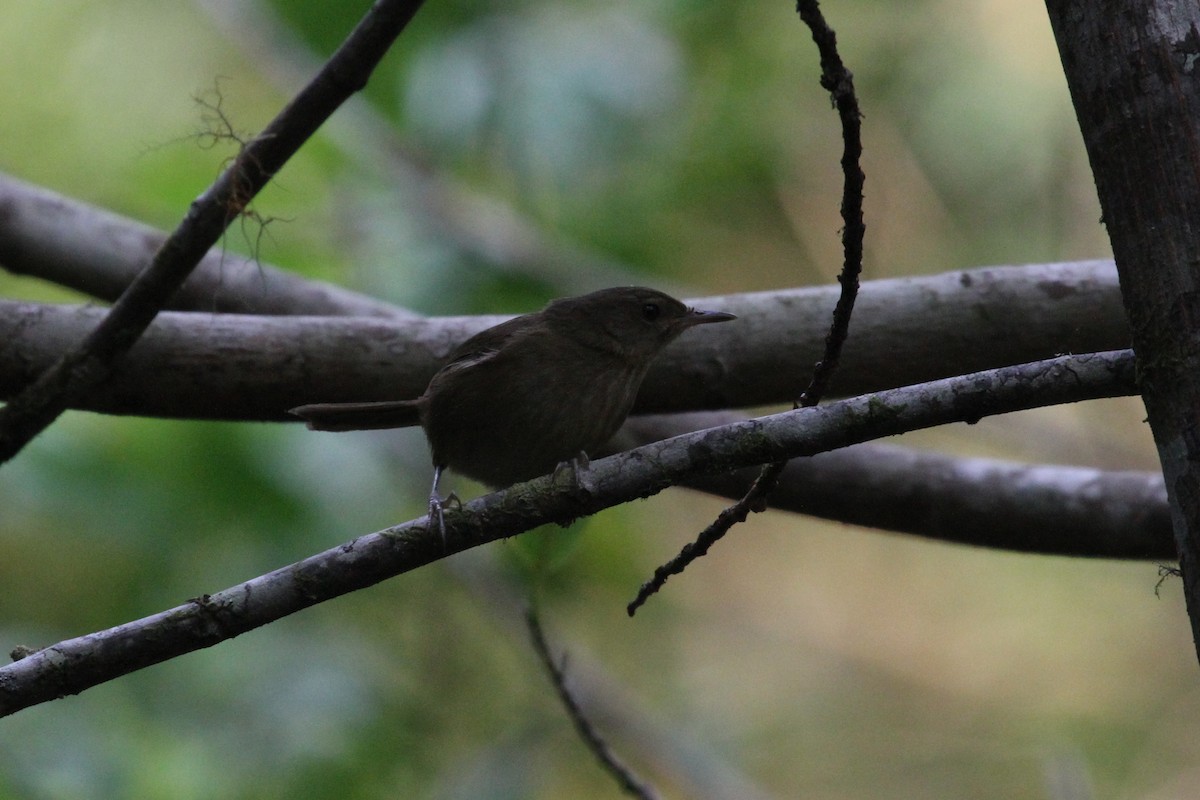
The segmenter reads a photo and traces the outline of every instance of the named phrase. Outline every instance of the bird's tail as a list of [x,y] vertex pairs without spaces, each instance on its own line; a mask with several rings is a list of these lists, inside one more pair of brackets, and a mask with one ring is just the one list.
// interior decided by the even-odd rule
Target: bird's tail
[[290,409],[289,413],[305,420],[309,429],[336,432],[396,428],[418,425],[420,421],[417,400],[347,403],[324,403],[305,405]]

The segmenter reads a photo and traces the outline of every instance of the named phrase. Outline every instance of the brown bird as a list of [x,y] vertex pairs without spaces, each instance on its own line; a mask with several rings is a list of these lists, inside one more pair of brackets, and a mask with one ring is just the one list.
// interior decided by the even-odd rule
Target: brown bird
[[470,337],[451,354],[449,362],[436,373],[423,394],[414,400],[304,405],[290,410],[315,430],[344,431],[421,425],[431,446],[434,474],[429,517],[441,521],[440,478],[447,467],[496,488],[551,473],[559,465],[604,445],[625,421],[650,363],[663,348],[691,326],[735,319],[734,315],[717,311],[696,311],[662,292],[642,287],[619,287],[553,301],[540,311],[509,320]]

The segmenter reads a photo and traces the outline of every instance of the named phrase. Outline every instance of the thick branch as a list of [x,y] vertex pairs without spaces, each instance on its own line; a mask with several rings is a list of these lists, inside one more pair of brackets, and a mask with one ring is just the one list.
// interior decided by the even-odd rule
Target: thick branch
[[[168,234],[112,212],[0,174],[0,269],[49,281],[110,303],[117,299],[165,242]],[[240,255],[211,249],[164,307],[171,310],[258,314],[349,315],[395,317],[411,316],[401,309],[368,296],[330,284],[307,279]]]
[[697,473],[713,473],[816,453],[910,430],[1028,408],[1135,392],[1132,353],[1121,352],[1065,357],[888,391],[689,434],[596,461],[574,477],[560,472],[477,499],[445,514],[447,545],[424,518],[370,534],[234,587],[147,618],[47,647],[0,670],[0,714],[9,714],[38,703],[71,694],[161,661],[215,644],[315,604],[425,565],[443,556],[523,532],[541,524],[572,520],[633,499],[650,496]]
[[[879,443],[867,443],[789,462],[768,502],[770,507],[843,522],[950,542],[1040,554],[1107,558],[1175,560],[1175,548],[1161,473],[1105,470],[1063,465],[1038,465],[983,458],[958,457]],[[639,417],[629,420],[615,444],[627,449],[690,431],[731,423],[742,418],[731,412],[702,413]],[[753,469],[724,474],[693,477],[684,482],[687,487],[738,498],[757,474]]]
[[[407,398],[418,395],[447,353],[466,336],[501,320],[497,317],[394,320],[350,318],[275,318],[165,313],[122,361],[107,384],[77,401],[74,407],[111,413],[192,418],[283,420],[287,409],[304,403]],[[967,270],[928,277],[866,282],[861,290],[856,334],[847,343],[833,392],[848,395],[1073,352],[1113,349],[1128,344],[1115,276],[1105,261]],[[820,356],[825,323],[836,289],[825,287],[709,298],[696,302],[738,313],[738,322],[699,330],[670,347],[655,364],[639,396],[638,413],[753,406],[793,400],[793,379]],[[0,398],[11,397],[93,325],[102,311],[81,308],[0,303]]]

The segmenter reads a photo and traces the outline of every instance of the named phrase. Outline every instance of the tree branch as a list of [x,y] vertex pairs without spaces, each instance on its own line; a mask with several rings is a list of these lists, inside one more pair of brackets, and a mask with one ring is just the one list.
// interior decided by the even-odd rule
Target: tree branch
[[[714,749],[711,743],[687,725],[655,714],[653,701],[637,694],[627,682],[608,672],[603,659],[577,638],[569,642],[572,692],[587,704],[592,718],[616,735],[666,782],[673,786],[677,795],[692,800],[775,800],[772,796]],[[468,558],[456,558],[444,563],[448,573],[458,579],[480,608],[486,611],[498,636],[518,641],[524,633],[529,587],[504,567],[497,549],[486,552],[477,552]]]
[[694,474],[714,473],[816,453],[914,429],[977,419],[988,415],[1080,400],[1131,394],[1135,392],[1133,354],[1121,351],[1059,358],[933,382],[784,413],[681,436],[592,462],[588,470],[574,477],[553,474],[485,496],[447,512],[445,519],[446,544],[426,517],[365,536],[215,594],[205,596],[159,614],[45,648],[0,669],[0,714],[9,714],[38,703],[72,694],[161,661],[215,644],[315,604],[417,568],[446,555],[517,534],[549,522],[563,523],[633,499],[648,497]]
[[[1160,478],[1152,474],[1092,471],[1066,467],[1030,467],[876,446],[846,450],[789,464],[772,507],[939,539],[1035,552],[1121,558],[1172,558]],[[392,356],[388,384],[364,388],[359,378],[349,381],[349,392],[417,394],[449,347],[493,320],[435,320],[402,328],[412,348],[391,339],[373,347],[391,329],[368,320],[328,334],[250,318],[164,314],[124,363],[112,387],[89,398],[97,409],[180,417],[222,412],[271,419],[292,400],[271,397],[278,386],[337,374],[365,346],[364,359],[380,361]],[[993,309],[1001,305],[1034,325],[1030,343],[1043,334],[1046,321],[1056,321],[1074,336],[1071,349],[1094,350],[1121,344],[1109,317],[1118,305],[1115,269],[1108,261],[966,271],[919,279],[867,282],[866,301],[909,317],[964,330],[939,315],[946,304],[982,319],[1010,319]],[[39,276],[104,297],[135,275],[146,237],[165,235],[131,220],[0,175],[0,263],[31,265]],[[254,265],[219,264],[222,255],[212,251],[172,301],[189,307],[256,308],[264,313],[383,314],[395,308],[367,296],[264,268],[260,285]],[[0,396],[10,396],[89,330],[101,311],[0,303],[0,340],[13,346],[0,349]],[[738,419],[737,414],[708,414],[632,418],[622,449]],[[795,309],[829,307],[832,288],[769,295],[753,318],[742,317],[760,335],[786,328]],[[897,324],[920,343],[937,337],[952,344],[946,351],[970,357],[969,347],[943,331],[911,331],[913,323],[888,316],[881,328]],[[740,476],[689,481],[688,485],[734,497]],[[301,353],[314,340],[338,342],[331,353],[314,356]],[[860,322],[860,335],[875,336],[879,307]],[[1009,358],[1035,358],[1047,349],[1025,348],[1023,338]],[[894,383],[916,382],[917,374],[895,374]],[[851,384],[883,375],[857,377],[849,364]],[[784,342],[766,340],[768,351],[784,347]],[[907,353],[893,364],[913,366]],[[814,317],[807,339],[819,336]],[[652,375],[648,396],[656,394]]]
[[[1161,472],[1115,471],[1064,465],[1028,464],[987,458],[957,457],[881,443],[867,443],[788,462],[777,490],[769,497],[769,507],[861,526],[922,536],[940,541],[1047,555],[1173,561],[1176,554]],[[729,424],[746,418],[730,411],[630,418],[614,445],[625,450],[695,430]],[[729,497],[740,497],[757,473],[753,469],[688,478],[681,485]]]
[[[39,278],[108,302],[116,300],[165,242],[168,234],[147,225],[0,173],[0,267],[14,274]],[[243,256],[214,249],[207,252],[176,293],[163,307],[170,310],[278,315],[344,315],[398,317],[416,316],[380,300],[333,285],[305,278]]]
[[192,204],[183,220],[98,326],[83,340],[0,410],[0,464],[11,458],[65,410],[106,379],[115,361],[129,350],[208,250],[214,245],[231,220],[236,218],[290,157],[346,98],[364,87],[371,72],[421,5],[421,0],[379,0],[317,75],[259,135],[246,145],[230,167]]
[[[286,409],[305,403],[407,398],[418,396],[447,353],[470,334],[501,321],[501,317],[388,320],[356,318],[267,318],[231,315],[164,313],[115,369],[109,382],[75,401],[72,407],[109,413],[184,418],[286,420]],[[865,282],[860,295],[855,335],[848,341],[832,391],[843,396],[1050,357],[1063,352],[1091,352],[1128,346],[1115,273],[1106,261],[963,270],[929,277]],[[791,378],[819,358],[826,317],[837,289],[820,287],[696,300],[739,314],[735,325],[709,326],[672,345],[654,364],[639,396],[637,413],[744,407],[791,401],[796,388]],[[0,370],[0,398],[13,397],[103,316],[99,309],[0,302]]]

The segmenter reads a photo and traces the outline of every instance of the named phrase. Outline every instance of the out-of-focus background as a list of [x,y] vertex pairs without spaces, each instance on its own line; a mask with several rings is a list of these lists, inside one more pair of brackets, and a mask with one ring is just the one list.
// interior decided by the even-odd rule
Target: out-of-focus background
[[[615,748],[668,796],[853,798],[1188,797],[1200,764],[1198,669],[1176,582],[1158,583],[1156,565],[1030,557],[938,544],[773,513],[754,516],[629,621],[623,607],[641,581],[715,515],[722,502],[676,489],[602,514],[570,531],[546,530],[461,556],[97,689],[0,720],[0,798],[602,798],[618,793],[574,738],[518,624],[521,604],[537,597],[554,648],[568,652],[570,678]],[[840,130],[822,89],[810,36],[788,3],[481,2],[429,0],[364,93],[305,147],[254,205],[269,226],[234,226],[225,244],[304,274],[348,285],[425,313],[514,312],[538,308],[547,298],[628,279],[697,295],[831,282],[839,266]],[[70,412],[0,472],[0,643],[39,646],[146,615],[420,513],[429,470],[421,436],[315,435],[293,426],[122,419]],[[865,112],[868,279],[977,266],[1108,256],[1088,166],[1042,5],[1030,0],[826,2]],[[5,0],[0,40],[0,170],[169,229],[235,150],[209,140],[215,103],[240,134],[258,131],[353,25],[368,3]],[[1154,470],[1153,446],[1135,400],[1040,411],[906,438],[911,445],[1024,460]],[[34,281],[0,274],[0,295],[50,301],[81,299]]]

